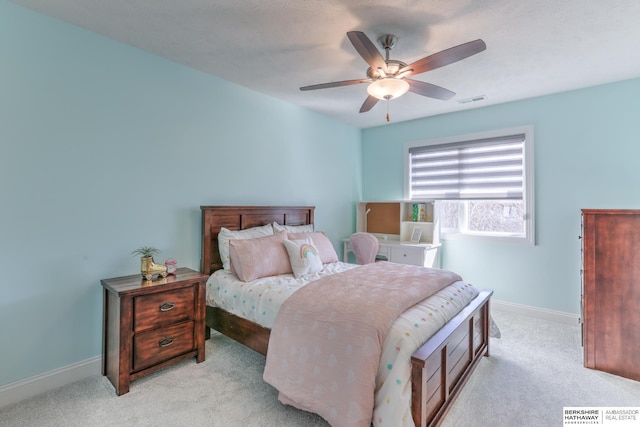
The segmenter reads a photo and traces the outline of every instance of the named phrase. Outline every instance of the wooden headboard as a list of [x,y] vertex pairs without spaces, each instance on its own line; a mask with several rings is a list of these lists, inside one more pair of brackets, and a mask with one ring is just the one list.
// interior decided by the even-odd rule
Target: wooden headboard
[[282,225],[299,225],[314,224],[314,207],[304,206],[201,206],[202,216],[201,273],[210,274],[217,270],[222,268],[218,245],[218,236],[221,226],[231,230],[241,230],[276,222]]

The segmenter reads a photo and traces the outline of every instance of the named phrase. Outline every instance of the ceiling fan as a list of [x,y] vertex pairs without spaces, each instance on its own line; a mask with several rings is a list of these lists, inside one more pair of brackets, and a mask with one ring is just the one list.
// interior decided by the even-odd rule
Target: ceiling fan
[[[409,91],[424,96],[442,100],[451,99],[456,93],[429,83],[407,78],[415,75],[448,65],[471,56],[485,50],[487,45],[480,39],[458,45],[423,58],[408,65],[403,62],[389,58],[390,50],[396,45],[398,38],[393,35],[385,35],[377,39],[386,52],[386,59],[382,56],[371,40],[361,31],[351,31],[346,34],[359,55],[369,64],[366,74],[367,78],[332,82],[301,87],[300,90],[304,91],[344,86],[365,83],[370,83],[367,89],[368,95],[360,109],[360,113],[369,111],[376,105],[379,100],[388,100],[399,97]],[[389,116],[387,112],[387,121],[389,121]]]

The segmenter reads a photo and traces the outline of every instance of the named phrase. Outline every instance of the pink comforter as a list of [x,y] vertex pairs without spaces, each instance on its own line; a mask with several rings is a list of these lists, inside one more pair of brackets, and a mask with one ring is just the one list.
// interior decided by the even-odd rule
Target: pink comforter
[[378,262],[320,279],[301,288],[286,300],[277,316],[270,338],[264,376],[264,380],[279,390],[279,401],[318,414],[334,427],[353,426],[370,427],[374,403],[375,379],[380,359],[383,341],[391,325],[402,312],[461,278],[456,274],[448,271],[386,262]]

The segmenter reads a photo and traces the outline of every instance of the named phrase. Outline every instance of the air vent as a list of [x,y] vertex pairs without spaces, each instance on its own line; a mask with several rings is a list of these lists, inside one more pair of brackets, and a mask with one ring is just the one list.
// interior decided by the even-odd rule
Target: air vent
[[463,104],[474,102],[482,101],[487,99],[488,98],[484,95],[480,95],[480,96],[471,97],[471,98],[462,99],[457,101],[458,103]]

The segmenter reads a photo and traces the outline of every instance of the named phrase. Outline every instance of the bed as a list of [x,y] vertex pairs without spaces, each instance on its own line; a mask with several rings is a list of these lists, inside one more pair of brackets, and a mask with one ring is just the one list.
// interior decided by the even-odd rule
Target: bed
[[[410,364],[410,413],[416,426],[434,426],[440,423],[483,356],[489,356],[489,338],[490,326],[489,303],[492,291],[482,290],[412,354]],[[273,223],[289,226],[298,226],[314,224],[314,207],[306,206],[201,206],[202,216],[202,245],[201,272],[210,275],[223,268],[218,241],[218,235],[222,227],[231,230],[244,230]],[[271,329],[231,313],[222,308],[206,305],[206,337],[210,336],[211,328],[262,354],[267,354]]]

